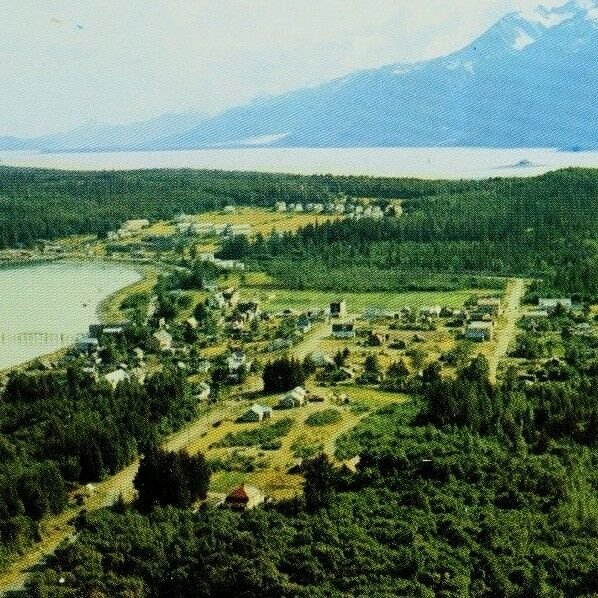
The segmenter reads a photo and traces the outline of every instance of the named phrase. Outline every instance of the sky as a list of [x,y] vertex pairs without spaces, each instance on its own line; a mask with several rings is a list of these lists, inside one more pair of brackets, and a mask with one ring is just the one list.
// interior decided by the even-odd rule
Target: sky
[[549,7],[565,4],[562,0],[311,0],[4,0],[0,1],[0,135],[32,136],[71,129],[88,122],[127,123],[148,119],[164,113],[196,112],[205,116],[259,97],[278,94],[297,88],[315,85],[360,69],[433,58],[461,48],[510,11],[531,11],[540,4]]

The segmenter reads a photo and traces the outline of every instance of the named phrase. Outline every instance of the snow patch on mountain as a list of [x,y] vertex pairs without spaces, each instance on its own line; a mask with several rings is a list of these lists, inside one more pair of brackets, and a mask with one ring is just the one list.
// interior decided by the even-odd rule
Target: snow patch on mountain
[[532,44],[537,40],[525,31],[518,28],[516,37],[513,43],[513,47],[517,50],[521,50],[528,46]]
[[559,25],[574,18],[575,14],[571,12],[548,11],[543,7],[539,8],[527,13],[521,13],[522,17],[528,22],[542,25],[544,28],[549,29]]

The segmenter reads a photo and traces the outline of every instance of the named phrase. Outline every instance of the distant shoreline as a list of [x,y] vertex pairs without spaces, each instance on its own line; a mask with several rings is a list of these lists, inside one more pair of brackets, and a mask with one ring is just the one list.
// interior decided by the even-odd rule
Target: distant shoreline
[[[261,172],[277,174],[359,176],[435,179],[473,179],[529,177],[568,167],[598,168],[598,150],[569,151],[559,148],[478,148],[449,147],[311,148],[246,147],[246,148],[158,151],[142,151],[49,153],[14,151],[0,151],[0,165],[5,167],[36,168],[71,171],[182,170],[210,170],[234,172]],[[530,164],[525,168],[516,168],[521,163]]]

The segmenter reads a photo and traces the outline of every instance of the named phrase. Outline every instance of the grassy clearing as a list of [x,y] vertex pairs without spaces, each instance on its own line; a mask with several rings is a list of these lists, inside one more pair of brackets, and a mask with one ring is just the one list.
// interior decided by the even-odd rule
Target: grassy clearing
[[237,208],[236,213],[209,212],[193,216],[190,220],[196,222],[219,224],[251,224],[253,234],[261,233],[267,234],[274,230],[281,232],[293,231],[299,228],[313,223],[339,219],[341,216],[307,213],[294,213],[274,212],[270,210],[257,208]]
[[[406,306],[417,308],[427,305],[441,305],[455,308],[462,307],[465,301],[472,295],[497,295],[497,290],[481,289],[465,289],[456,291],[428,292],[387,292],[365,293],[341,293],[342,297],[346,300],[349,312],[358,312],[369,308],[385,310],[397,310]],[[329,303],[340,296],[336,293],[307,290],[303,291],[280,289],[267,290],[258,286],[248,286],[243,288],[243,295],[250,297],[258,297],[263,302],[266,309],[277,311],[288,309],[303,310],[310,307],[327,307]]]

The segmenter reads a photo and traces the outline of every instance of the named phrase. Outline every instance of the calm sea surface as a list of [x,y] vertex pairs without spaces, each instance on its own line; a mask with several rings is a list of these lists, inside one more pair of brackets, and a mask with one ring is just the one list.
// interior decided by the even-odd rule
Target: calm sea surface
[[90,324],[97,320],[96,311],[101,301],[116,291],[140,279],[141,274],[131,267],[101,263],[54,262],[39,265],[0,269],[0,368],[20,363],[70,344],[74,336],[84,334]]
[[339,149],[267,148],[245,148],[184,151],[52,154],[43,154],[27,152],[0,152],[0,165],[33,166],[66,169],[132,169],[155,168],[200,168],[230,170],[243,170],[305,174],[343,174],[385,176],[408,176],[428,178],[483,178],[501,176],[533,176],[547,171],[570,166],[598,167],[598,152],[561,152],[549,149],[408,148],[343,148]]

